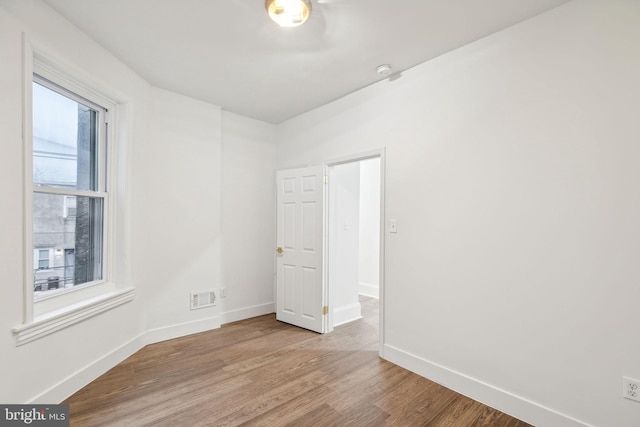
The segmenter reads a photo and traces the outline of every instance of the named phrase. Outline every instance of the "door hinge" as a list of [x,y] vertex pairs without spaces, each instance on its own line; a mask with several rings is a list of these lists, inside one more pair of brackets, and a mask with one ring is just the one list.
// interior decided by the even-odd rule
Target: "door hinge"
[[329,314],[328,313],[328,306],[323,306],[322,310],[322,314],[325,315]]
[[329,180],[329,177],[326,175],[324,175],[323,180],[324,184],[328,184]]

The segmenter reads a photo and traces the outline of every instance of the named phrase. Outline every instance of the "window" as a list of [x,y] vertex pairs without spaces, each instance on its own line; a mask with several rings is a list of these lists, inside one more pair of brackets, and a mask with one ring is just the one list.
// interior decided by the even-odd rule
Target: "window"
[[77,209],[76,201],[76,197],[74,196],[65,196],[64,216],[65,218],[70,217],[75,217],[76,215],[76,207]]
[[37,262],[36,269],[47,269],[49,268],[50,250],[48,249],[41,249],[37,250]]
[[128,243],[121,230],[117,230],[116,223],[126,223],[126,209],[116,209],[115,200],[124,198],[127,178],[126,155],[119,159],[118,148],[126,151],[125,138],[109,140],[109,134],[126,134],[125,130],[116,131],[108,117],[120,114],[126,121],[129,116],[128,109],[117,104],[92,82],[90,75],[78,69],[68,69],[50,57],[35,51],[27,39],[23,46],[25,62],[23,79],[25,176],[25,259],[33,257],[33,263],[25,261],[25,282],[23,322],[13,327],[16,345],[23,345],[134,300],[135,288],[126,285],[125,258],[119,254],[127,253]]
[[[98,282],[104,278],[103,266],[105,218],[107,165],[106,160],[106,108],[34,73],[32,92],[32,155],[33,187],[32,224],[34,249],[49,246],[56,250],[39,249],[37,268],[33,275],[34,301],[63,290]],[[69,258],[63,255],[71,251],[75,253],[73,265],[69,265]],[[48,270],[47,278],[37,270]],[[42,286],[44,281],[50,286]]]

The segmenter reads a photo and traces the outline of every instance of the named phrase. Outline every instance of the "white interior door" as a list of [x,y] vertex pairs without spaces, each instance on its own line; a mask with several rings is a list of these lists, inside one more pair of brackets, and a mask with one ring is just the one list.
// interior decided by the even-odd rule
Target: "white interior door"
[[323,270],[324,242],[324,166],[278,171],[276,176],[277,182],[277,223],[276,276],[276,316],[278,320],[321,333],[326,332],[325,287]]

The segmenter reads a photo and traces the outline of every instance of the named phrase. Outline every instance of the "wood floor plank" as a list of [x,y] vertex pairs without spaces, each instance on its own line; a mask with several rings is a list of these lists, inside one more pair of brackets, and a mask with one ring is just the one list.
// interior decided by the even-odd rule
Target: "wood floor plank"
[[147,346],[64,401],[70,406],[71,425],[84,427],[139,426],[169,427],[194,426],[383,426],[528,427],[526,423],[467,398],[378,357],[378,304],[374,298],[362,298],[363,318],[338,327],[330,334],[321,335],[276,321],[274,315],[262,316],[225,325],[221,328]]
[[298,420],[321,407],[325,407],[328,405],[327,401],[334,392],[325,386],[320,386],[304,394],[300,394],[295,398],[288,401],[261,414],[246,422],[240,425],[249,427],[253,426],[257,427],[262,426],[276,426],[289,423],[293,420]]
[[400,384],[378,401],[377,405],[393,415],[387,421],[387,425],[418,426],[426,425],[448,407],[458,394],[437,384],[416,375],[411,375],[408,379]]
[[452,401],[452,402],[433,419],[423,425],[433,427],[455,427],[463,425],[466,426],[473,425],[484,409],[484,405],[478,402],[461,395],[457,394]]
[[308,413],[284,425],[287,427],[297,427],[301,426],[310,427],[324,427],[334,425],[341,425],[343,416],[326,404],[324,404]]
[[252,389],[244,388],[242,393],[235,394],[233,398],[225,398],[214,401],[209,400],[201,405],[191,406],[162,419],[162,425],[178,426],[185,419],[189,419],[189,422],[198,424],[205,423],[212,419],[216,419],[216,425],[228,426],[241,424],[261,415],[271,409],[296,398],[300,394],[307,393],[322,385],[325,380],[325,375],[317,370],[292,381],[269,390],[264,389],[260,390],[260,399],[256,399]]
[[489,407],[485,406],[481,414],[470,427],[491,427],[495,426],[508,427],[527,427],[529,424]]

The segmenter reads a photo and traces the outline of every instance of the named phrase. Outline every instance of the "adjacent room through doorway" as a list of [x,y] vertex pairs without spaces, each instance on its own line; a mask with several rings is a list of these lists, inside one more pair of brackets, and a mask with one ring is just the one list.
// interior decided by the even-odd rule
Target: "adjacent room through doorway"
[[371,322],[372,313],[377,314],[380,293],[381,191],[381,164],[380,157],[373,157],[329,166],[328,229],[328,280],[334,327],[362,318],[364,309],[368,311],[364,317]]

